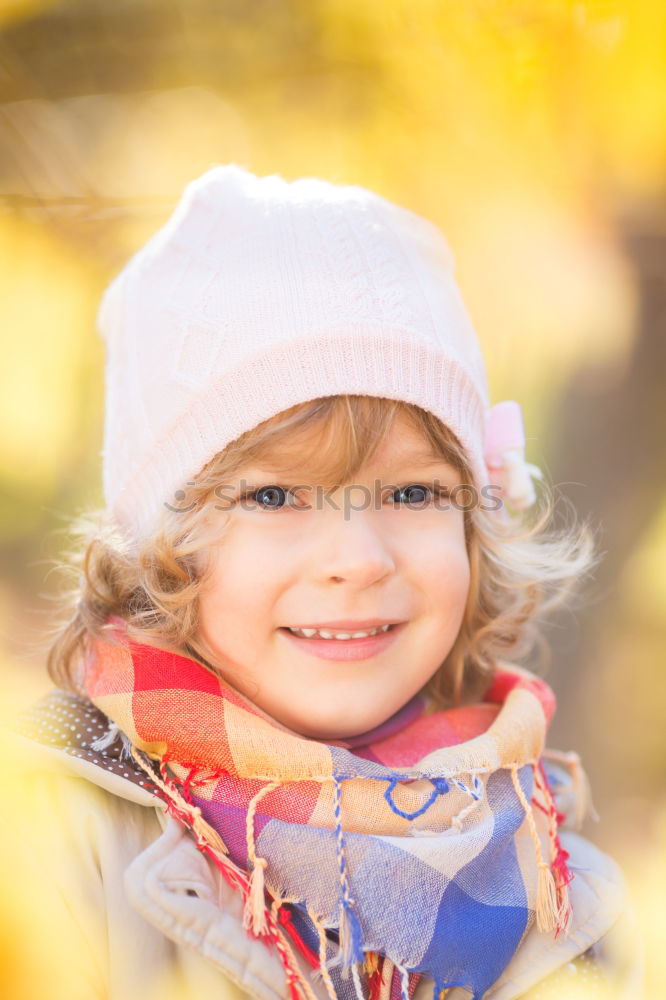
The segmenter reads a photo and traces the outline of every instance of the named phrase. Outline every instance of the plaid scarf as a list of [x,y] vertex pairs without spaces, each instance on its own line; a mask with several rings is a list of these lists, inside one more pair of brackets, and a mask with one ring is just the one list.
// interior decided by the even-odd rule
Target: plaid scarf
[[361,1000],[409,999],[420,976],[433,978],[436,1000],[444,989],[461,986],[479,1000],[500,975],[532,925],[556,933],[567,930],[571,916],[566,883],[571,879],[557,833],[558,817],[540,760],[555,698],[546,684],[529,673],[498,670],[481,704],[435,712],[420,695],[379,728],[352,740],[324,743],[296,735],[268,719],[213,672],[193,659],[130,641],[118,623],[109,641],[97,640],[86,663],[85,686],[89,698],[124,733],[134,759],[148,772],[170,812],[191,830],[200,848],[243,898],[246,932],[278,950],[292,1000],[314,1000],[307,963],[321,976],[329,996]]

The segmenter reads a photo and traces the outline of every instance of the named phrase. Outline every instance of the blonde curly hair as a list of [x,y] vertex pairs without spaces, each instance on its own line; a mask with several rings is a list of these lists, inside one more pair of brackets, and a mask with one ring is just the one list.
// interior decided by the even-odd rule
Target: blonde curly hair
[[[190,655],[210,667],[209,654],[198,634],[198,597],[206,578],[207,554],[212,542],[210,521],[205,515],[220,485],[245,465],[261,462],[269,453],[274,467],[276,448],[288,443],[290,455],[298,454],[299,468],[323,485],[347,484],[372,457],[401,415],[418,431],[434,452],[457,470],[465,484],[474,482],[466,454],[456,437],[437,417],[410,403],[376,397],[346,395],[321,398],[294,406],[251,429],[216,455],[176,498],[188,503],[174,510],[165,509],[155,534],[136,551],[129,549],[104,511],[79,519],[75,527],[77,544],[61,565],[76,573],[76,586],[63,594],[64,617],[54,628],[46,665],[55,684],[81,691],[81,672],[90,640],[103,634],[112,615],[125,620],[131,638]],[[443,706],[478,698],[500,659],[523,660],[537,648],[541,660],[548,654],[541,627],[546,614],[569,599],[576,585],[595,563],[593,532],[587,524],[572,523],[556,531],[551,526],[554,508],[552,491],[543,487],[534,512],[503,519],[480,503],[464,508],[464,529],[470,567],[470,585],[462,623],[453,647],[429,683],[428,689]],[[219,541],[220,520],[214,528]]]

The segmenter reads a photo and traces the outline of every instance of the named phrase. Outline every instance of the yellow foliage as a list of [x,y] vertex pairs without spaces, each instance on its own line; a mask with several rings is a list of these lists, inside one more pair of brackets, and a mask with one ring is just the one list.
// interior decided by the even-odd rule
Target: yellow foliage
[[95,305],[99,280],[94,270],[81,255],[63,245],[45,227],[8,215],[0,217],[0,299],[3,304],[1,353],[4,390],[0,394],[0,470],[5,482],[26,484],[43,489],[60,476],[68,455],[80,434],[75,421],[80,412],[79,397],[82,374],[98,348],[94,328]]
[[[13,103],[3,105],[3,140],[13,157],[3,176],[6,190],[36,188],[41,195],[77,194],[84,178],[93,203],[82,209],[81,224],[58,225],[58,208],[41,216],[21,209],[0,215],[0,281],[3,391],[0,395],[0,473],[6,492],[16,491],[6,530],[25,533],[26,497],[39,510],[93,451],[87,425],[100,427],[103,401],[102,345],[93,328],[99,293],[114,268],[165,219],[184,183],[216,162],[236,161],[256,171],[364,184],[440,223],[457,256],[458,277],[487,354],[493,400],[512,396],[523,400],[532,460],[540,459],[534,439],[571,372],[583,362],[595,364],[601,385],[621,379],[637,321],[637,290],[623,244],[623,216],[650,212],[663,196],[666,159],[666,4],[650,0],[296,0],[280,4],[170,3],[176,27],[166,30],[161,7],[132,3],[165,42],[136,63],[136,38],[113,36],[120,55],[132,60],[137,83],[117,93],[95,92],[93,68],[82,62],[80,94],[35,100],[30,67],[10,60],[7,76],[15,90]],[[640,774],[638,799],[663,770],[663,617],[666,522],[659,519],[620,579],[623,614],[609,624],[594,681],[599,683],[596,726],[622,708],[645,723],[640,732],[614,742],[619,786],[626,788],[628,773]],[[37,919],[37,968],[61,970],[63,996],[76,996],[50,930],[61,923],[58,899],[49,899],[35,915],[14,867],[9,865],[4,901],[0,904],[1,996],[60,998],[55,978],[25,977],[31,962],[22,944]],[[666,877],[663,821],[638,851],[628,833],[617,852],[627,868],[651,961],[649,1000],[665,995],[662,886]],[[55,7],[71,18],[74,6],[51,0],[0,0],[0,29],[28,26]],[[0,827],[1,855],[30,859],[30,849],[14,828]],[[4,700],[12,706],[23,697],[23,671],[3,673]],[[86,226],[101,206],[113,219],[96,243]],[[35,514],[35,540],[16,550],[20,567],[38,551]],[[103,16],[90,51],[105,44]],[[20,807],[21,786],[14,782],[6,793]],[[28,876],[28,895],[40,888]]]

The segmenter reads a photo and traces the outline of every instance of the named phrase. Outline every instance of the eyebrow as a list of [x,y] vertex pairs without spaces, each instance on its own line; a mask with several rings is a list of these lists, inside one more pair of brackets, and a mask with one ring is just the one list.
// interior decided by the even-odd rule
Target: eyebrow
[[[442,456],[433,456],[432,453],[426,454],[419,453],[402,457],[388,464],[387,469],[393,474],[398,472],[417,468],[421,470],[440,469],[444,467],[457,475],[459,474],[458,468],[449,460]],[[285,476],[298,476],[300,470],[295,467],[284,469],[280,472],[274,467],[267,463],[266,465],[259,464],[249,467],[256,478],[265,478]]]
[[405,456],[405,458],[392,463],[391,467],[401,469],[418,467],[422,469],[447,467],[454,471],[457,471],[456,466],[449,460],[444,457],[440,457],[429,455],[420,455]]
[[[445,476],[460,477],[460,471],[453,463],[444,458],[435,458],[425,455],[416,456],[412,455],[398,461],[392,462],[385,469],[383,478],[387,480],[401,479],[410,474],[419,475],[433,474],[438,471]],[[251,480],[276,482],[283,479],[300,480],[304,477],[308,479],[309,473],[295,468],[279,471],[268,464],[252,466],[249,475]],[[243,477],[249,473],[242,473]]]
[[[392,472],[419,468],[423,470],[447,468],[457,473],[459,469],[451,462],[444,458],[436,458],[425,456],[412,456],[391,462],[387,466]],[[278,473],[277,468],[268,464],[264,465],[259,464],[250,467],[255,475],[260,477],[284,475],[294,476],[299,474],[299,469],[295,467],[284,469]]]

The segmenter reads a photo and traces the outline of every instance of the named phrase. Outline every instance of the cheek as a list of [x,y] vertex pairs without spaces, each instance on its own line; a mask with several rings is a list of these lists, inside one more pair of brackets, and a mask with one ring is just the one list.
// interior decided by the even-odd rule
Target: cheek
[[441,539],[438,543],[432,543],[422,551],[420,565],[424,580],[429,580],[428,588],[437,602],[443,601],[451,611],[462,609],[466,601],[470,583],[470,564],[463,534],[459,537],[455,536]]
[[[235,623],[250,616],[263,614],[280,587],[281,575],[286,564],[284,552],[278,552],[256,531],[243,531],[240,524],[238,530],[230,531],[222,543],[217,546],[211,556],[210,573],[202,589],[200,597],[200,618],[202,625],[212,625],[214,616],[218,619],[224,617],[228,627],[230,622]],[[271,567],[282,567],[279,572]]]
[[469,561],[462,522],[459,525],[456,521],[439,526],[435,526],[428,530],[406,536],[404,540],[408,548],[402,550],[412,564],[418,563],[434,575],[446,577],[450,569],[452,577],[469,573]]

